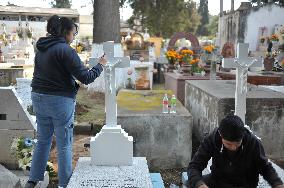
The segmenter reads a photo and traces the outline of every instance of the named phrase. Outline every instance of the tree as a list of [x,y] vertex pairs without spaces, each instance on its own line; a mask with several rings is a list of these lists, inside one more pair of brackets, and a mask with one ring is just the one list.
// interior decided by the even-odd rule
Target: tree
[[[273,3],[276,3],[282,6],[284,6],[284,0],[272,0]],[[266,4],[270,1],[266,0],[260,0],[260,3],[262,4]],[[257,4],[258,2],[258,0],[250,0],[252,4]]]
[[216,33],[218,32],[218,28],[219,16],[215,15],[217,16],[211,16],[210,14],[209,24],[207,25],[207,29],[210,36],[215,37]]
[[201,18],[199,28],[198,26],[197,34],[200,35],[207,36],[209,34],[207,28],[207,26],[209,22],[209,15],[208,4],[208,0],[200,0],[200,3],[198,8],[198,12]]
[[93,32],[93,43],[101,43],[107,41],[113,41],[117,43],[120,43],[120,17],[119,10],[120,2],[116,0],[93,0],[94,13],[93,16],[94,25]]
[[72,0],[54,0],[50,3],[52,7],[53,8],[71,8],[72,4]]
[[149,30],[150,34],[155,35],[166,37],[169,37],[176,32],[182,31],[195,32],[199,23],[199,17],[197,13],[196,7],[196,3],[191,0],[174,0],[176,1],[170,0],[143,0],[145,1],[137,0],[127,0],[133,10],[133,16],[128,20],[131,26],[135,25],[135,20],[139,20],[140,24],[143,29],[147,27]]

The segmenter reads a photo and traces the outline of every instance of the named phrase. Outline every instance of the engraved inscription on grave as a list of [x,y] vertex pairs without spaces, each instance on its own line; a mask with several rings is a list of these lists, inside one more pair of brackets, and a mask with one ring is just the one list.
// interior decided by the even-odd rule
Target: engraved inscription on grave
[[85,187],[95,187],[110,188],[114,187],[119,188],[140,188],[136,186],[135,185],[135,180],[132,178],[127,178],[123,180],[123,181],[115,179],[92,179],[84,180],[80,182],[80,186]]

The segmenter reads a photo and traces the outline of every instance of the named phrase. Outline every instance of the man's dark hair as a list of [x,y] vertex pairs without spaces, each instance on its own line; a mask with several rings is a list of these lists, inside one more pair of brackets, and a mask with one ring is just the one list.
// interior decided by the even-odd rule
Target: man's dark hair
[[228,115],[230,116],[226,116],[221,122],[219,126],[219,131],[223,139],[234,142],[238,142],[242,140],[244,133],[245,129],[244,124],[241,118],[235,115]]
[[76,35],[78,31],[78,27],[71,19],[64,17],[60,17],[56,15],[54,15],[48,19],[47,26],[47,32],[51,35],[55,37],[64,37],[75,28],[76,30],[75,36]]

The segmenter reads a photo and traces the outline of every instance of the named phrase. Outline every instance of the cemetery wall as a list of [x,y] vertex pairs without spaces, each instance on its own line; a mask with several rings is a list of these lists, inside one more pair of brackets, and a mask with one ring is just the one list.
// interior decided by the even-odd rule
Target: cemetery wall
[[245,10],[241,11],[236,11],[232,13],[228,13],[221,16],[223,17],[219,17],[219,22],[221,26],[220,28],[219,26],[219,44],[217,45],[224,46],[224,44],[228,42],[233,42],[231,43],[235,44],[238,42],[243,42],[244,40],[245,31],[247,26],[247,16],[249,12],[248,10]]
[[272,4],[256,9],[255,11],[253,8],[247,18],[247,25],[250,26],[246,28],[245,35],[245,42],[250,44],[250,50],[255,51],[257,47],[257,43],[259,39],[258,32],[259,28],[262,27],[266,27],[268,30],[268,34],[270,35],[275,32],[274,31],[275,24],[284,25],[284,8],[274,4]]
[[[234,81],[217,81],[222,83],[216,85],[211,83],[199,83],[202,81],[187,81],[185,91],[185,105],[186,107],[192,115],[193,119],[193,129],[192,131],[195,137],[200,141],[204,138],[204,136],[214,129],[226,115],[233,114],[234,108],[234,96],[235,88]],[[246,120],[246,124],[251,127],[255,134],[261,138],[266,152],[268,155],[274,159],[284,157],[284,95],[279,92],[275,92],[271,90],[264,89],[260,89],[260,87],[253,86],[253,89],[249,89],[247,101]],[[232,82],[232,84],[228,84],[228,82]]]
[[226,13],[219,17],[219,22],[221,26],[218,31],[219,35],[219,40],[218,38],[219,43],[218,45],[222,47],[226,42],[231,42],[235,44],[239,42],[244,42],[250,44],[250,51],[256,51],[259,38],[259,27],[266,27],[269,29],[268,34],[269,37],[274,32],[275,24],[284,25],[284,7],[280,7],[279,5],[273,4],[269,4],[264,6],[259,7],[255,7],[248,9],[237,10],[233,12]]

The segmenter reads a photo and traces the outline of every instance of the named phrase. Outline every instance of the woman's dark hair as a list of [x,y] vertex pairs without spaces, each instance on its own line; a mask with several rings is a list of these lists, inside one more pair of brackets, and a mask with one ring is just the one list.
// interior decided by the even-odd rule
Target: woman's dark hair
[[243,137],[245,130],[244,124],[241,118],[235,115],[228,115],[230,116],[226,116],[221,122],[219,126],[219,131],[223,139],[230,141],[237,142],[241,141]]
[[48,19],[47,26],[47,32],[51,35],[57,37],[64,37],[75,28],[76,29],[74,35],[77,35],[78,31],[78,27],[71,19],[64,17],[60,17],[56,15],[54,15]]

